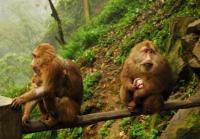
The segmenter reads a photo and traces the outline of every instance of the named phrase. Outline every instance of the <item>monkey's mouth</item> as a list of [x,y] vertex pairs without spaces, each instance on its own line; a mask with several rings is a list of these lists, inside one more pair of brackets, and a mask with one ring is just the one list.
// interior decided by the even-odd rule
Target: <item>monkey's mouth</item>
[[143,66],[146,71],[150,71],[152,69],[153,65],[153,63],[144,63]]

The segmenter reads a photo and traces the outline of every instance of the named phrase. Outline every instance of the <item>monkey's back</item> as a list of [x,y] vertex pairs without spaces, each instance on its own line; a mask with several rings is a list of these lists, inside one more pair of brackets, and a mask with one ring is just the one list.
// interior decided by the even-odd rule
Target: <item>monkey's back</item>
[[69,90],[68,94],[70,97],[80,104],[82,103],[83,93],[83,85],[81,73],[77,65],[75,64],[70,60],[66,60],[66,64],[65,68],[67,71],[68,79],[69,77],[68,84],[69,82],[68,89]]

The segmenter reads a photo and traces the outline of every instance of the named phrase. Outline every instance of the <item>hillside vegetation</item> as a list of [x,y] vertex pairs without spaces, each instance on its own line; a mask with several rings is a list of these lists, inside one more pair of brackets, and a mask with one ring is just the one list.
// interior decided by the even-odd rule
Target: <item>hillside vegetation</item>
[[[81,114],[123,109],[123,107],[119,99],[120,81],[119,76],[124,62],[132,47],[137,43],[146,39],[152,40],[158,47],[163,55],[165,55],[169,60],[173,69],[174,75],[177,81],[177,85],[172,93],[172,98],[185,99],[193,95],[199,85],[199,80],[197,75],[191,69],[186,79],[184,75],[181,79],[180,77],[182,67],[179,62],[176,54],[172,55],[170,42],[173,31],[171,30],[175,20],[178,17],[192,17],[196,19],[200,18],[200,3],[196,0],[111,0],[95,1],[89,0],[91,16],[91,21],[85,25],[82,10],[82,6],[79,2],[71,0],[60,0],[57,6],[62,22],[64,34],[67,41],[66,45],[60,46],[55,38],[57,31],[57,27],[55,21],[50,21],[45,37],[40,40],[49,42],[55,45],[58,49],[59,54],[65,58],[71,59],[80,66],[83,78],[84,86],[84,102],[82,107]],[[47,139],[51,138],[56,139],[128,139],[155,139],[159,138],[170,122],[170,119],[179,112],[177,111],[169,111],[156,116],[146,115],[137,116],[115,120],[111,120],[97,123],[92,125],[70,129],[64,129],[56,131],[50,131],[25,135],[23,139]],[[15,85],[7,96],[19,95],[25,87],[18,88]],[[194,126],[200,118],[199,116],[194,116],[191,121],[190,127]],[[184,49],[179,49],[178,54],[183,55]],[[34,112],[34,116],[37,116],[37,112]]]
[[[69,41],[64,47],[65,48],[59,50],[60,54],[66,58],[74,59],[81,67],[82,73],[84,77],[84,102],[82,110],[84,114],[95,112],[107,111],[112,110],[117,110],[122,108],[119,99],[119,92],[120,82],[119,75],[124,61],[132,47],[137,43],[145,39],[152,40],[160,49],[163,55],[167,56],[172,64],[174,63],[173,58],[170,58],[169,53],[168,42],[171,34],[170,29],[176,17],[190,17],[200,18],[200,12],[197,1],[188,0],[184,1],[178,0],[167,0],[163,2],[159,0],[154,1],[148,0],[150,1],[114,0],[109,0],[101,12],[97,17],[94,17],[90,23],[82,26],[73,35]],[[126,118],[119,120],[114,120],[102,122],[82,128],[60,130],[59,134],[67,134],[66,137],[71,138],[104,138],[108,139],[121,138],[136,138],[143,139],[158,138],[166,127],[167,123],[176,112],[176,111],[165,113],[158,117],[153,124],[152,116],[142,116]],[[191,77],[188,82],[183,85],[184,79],[180,81],[180,87],[177,83],[177,88],[181,88],[186,87],[181,91],[189,97],[194,91],[194,89],[198,82],[195,74],[191,73]],[[178,74],[178,65],[172,65],[175,76]]]
[[[120,0],[109,0],[99,15],[93,18],[90,23],[82,26],[73,35],[64,48],[59,50],[60,54],[66,58],[74,59],[81,67],[82,73],[84,77],[84,102],[82,110],[84,114],[95,112],[107,111],[112,110],[117,110],[122,108],[119,98],[120,81],[119,76],[123,63],[131,48],[137,43],[146,39],[152,40],[160,49],[162,53],[171,59],[169,53],[168,42],[171,34],[170,29],[175,17],[186,17],[191,16],[196,18],[200,18],[200,12],[197,1],[188,0],[184,1],[167,0],[163,2],[159,0],[155,1],[138,1],[126,0],[128,1]],[[120,138],[134,138],[149,139],[158,138],[167,125],[167,121],[177,112],[175,111],[171,112],[167,112],[156,118],[156,122],[152,122],[152,116],[140,116],[102,122],[89,126],[83,128],[79,128],[62,130],[60,133],[65,134],[71,138],[105,138],[109,139]],[[177,86],[177,90],[180,87],[180,91],[187,96],[191,95],[198,82],[195,74],[191,73],[191,77],[185,84],[184,79],[180,81],[180,86]],[[172,65],[176,78],[178,73],[177,65]],[[185,89],[183,89],[183,81]],[[169,61],[173,64],[174,61]]]

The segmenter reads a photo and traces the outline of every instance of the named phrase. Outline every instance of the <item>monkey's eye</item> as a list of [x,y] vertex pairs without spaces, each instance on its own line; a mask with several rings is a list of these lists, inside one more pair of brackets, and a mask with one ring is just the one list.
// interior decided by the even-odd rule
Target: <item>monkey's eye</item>
[[33,58],[36,58],[36,56],[33,52],[32,54]]
[[153,54],[154,52],[155,51],[151,49],[150,48],[149,53]]
[[148,49],[144,49],[144,53],[148,53],[150,51]]
[[144,53],[148,53],[153,54],[156,52],[152,49],[144,49]]

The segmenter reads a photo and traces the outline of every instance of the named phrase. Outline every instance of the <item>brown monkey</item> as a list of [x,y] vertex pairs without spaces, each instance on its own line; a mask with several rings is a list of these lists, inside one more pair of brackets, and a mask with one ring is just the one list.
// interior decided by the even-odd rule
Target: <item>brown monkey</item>
[[[46,120],[48,117],[48,111],[45,107],[45,104],[44,99],[38,99],[30,101],[26,103],[25,103],[24,107],[24,111],[23,115],[22,120],[23,125],[28,125],[30,121],[30,116],[31,112],[36,105],[37,104],[39,105],[40,113],[40,121],[42,121],[42,122]],[[42,85],[42,81],[40,75],[40,74],[35,72],[32,77],[32,81],[31,88],[34,89],[35,89],[39,87]]]
[[[44,116],[46,111],[51,115],[40,119],[48,126],[52,126],[60,122],[64,123],[73,122],[80,111],[80,107],[82,102],[83,92],[82,78],[79,70],[77,66],[69,60],[63,60],[57,56],[54,47],[47,43],[44,43],[39,45],[34,49],[33,54],[32,67],[36,74],[40,74],[39,76],[41,85],[36,85],[36,87],[32,87],[31,90],[20,96],[14,99],[11,106],[14,108],[22,104],[27,103],[24,112],[30,113],[31,110],[39,100],[41,102],[42,110],[44,107]],[[25,122],[29,118],[25,118]]]
[[122,84],[120,90],[120,97],[122,102],[127,105],[128,109],[132,111],[136,108],[141,109],[144,114],[151,113],[159,112],[162,106],[164,101],[169,97],[173,84],[172,74],[170,66],[167,60],[162,56],[160,54],[153,43],[148,40],[143,41],[143,42],[136,44],[134,48],[132,48],[131,52],[124,64],[123,69],[121,73],[121,82]]

